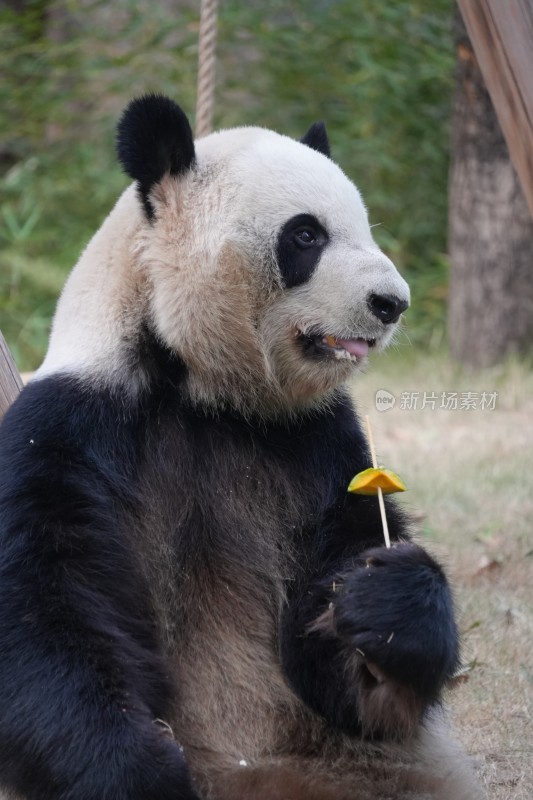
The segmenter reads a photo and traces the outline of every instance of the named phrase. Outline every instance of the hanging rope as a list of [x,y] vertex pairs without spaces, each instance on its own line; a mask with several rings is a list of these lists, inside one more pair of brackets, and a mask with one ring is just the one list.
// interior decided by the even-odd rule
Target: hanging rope
[[197,138],[207,135],[212,130],[215,82],[217,21],[218,0],[202,0],[201,5],[199,44],[198,78],[196,116],[196,129],[195,134]]

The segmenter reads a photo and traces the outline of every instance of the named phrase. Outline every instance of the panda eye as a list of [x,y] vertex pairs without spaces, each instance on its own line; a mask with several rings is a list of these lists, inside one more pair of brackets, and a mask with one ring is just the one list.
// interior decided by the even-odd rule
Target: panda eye
[[318,236],[317,231],[313,228],[309,226],[305,226],[294,231],[293,236],[296,245],[304,248],[312,246],[317,242]]

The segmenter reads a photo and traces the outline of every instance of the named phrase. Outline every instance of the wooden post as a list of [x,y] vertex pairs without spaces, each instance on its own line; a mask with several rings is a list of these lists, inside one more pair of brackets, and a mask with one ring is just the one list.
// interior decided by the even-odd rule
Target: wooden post
[[533,0],[457,0],[482,73],[510,152],[511,158],[518,175],[530,212],[533,218]]
[[23,387],[21,378],[14,361],[1,332],[0,333],[0,421],[3,416],[9,407],[16,398]]

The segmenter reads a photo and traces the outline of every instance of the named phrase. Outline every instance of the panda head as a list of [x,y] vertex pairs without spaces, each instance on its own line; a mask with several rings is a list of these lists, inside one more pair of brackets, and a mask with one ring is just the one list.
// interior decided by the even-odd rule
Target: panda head
[[[231,407],[247,414],[274,415],[312,407],[325,402],[366,362],[369,352],[383,348],[390,340],[409,301],[409,289],[391,262],[374,243],[360,193],[329,156],[329,145],[323,124],[315,124],[299,142],[265,129],[250,127],[217,132],[194,143],[188,121],[179,107],[166,97],[151,95],[133,101],[126,110],[118,127],[118,155],[123,168],[135,180],[135,189],[126,190],[127,204],[112,223],[120,203],[107,220],[106,251],[113,236],[128,251],[128,265],[121,264],[121,275],[135,275],[136,288],[114,316],[129,320],[127,334],[107,335],[105,347],[115,347],[114,363],[132,361],[117,354],[124,341],[132,339],[135,326],[148,325],[159,341],[185,364],[185,389],[192,402],[213,408]],[[133,305],[139,318],[132,323]]]

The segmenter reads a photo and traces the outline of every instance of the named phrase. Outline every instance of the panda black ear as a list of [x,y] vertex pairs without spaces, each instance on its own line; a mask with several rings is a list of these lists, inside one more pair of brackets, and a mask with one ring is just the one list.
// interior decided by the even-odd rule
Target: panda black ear
[[307,146],[315,150],[329,158],[331,154],[328,136],[325,124],[322,120],[312,125],[304,136],[300,141]]
[[194,143],[191,129],[186,116],[178,105],[165,96],[153,94],[134,99],[126,108],[117,128],[117,148],[118,158],[125,172],[138,183],[138,190],[147,215],[150,220],[154,217],[154,210],[148,196],[152,187],[162,179],[165,174],[181,175],[193,166],[195,159]]

